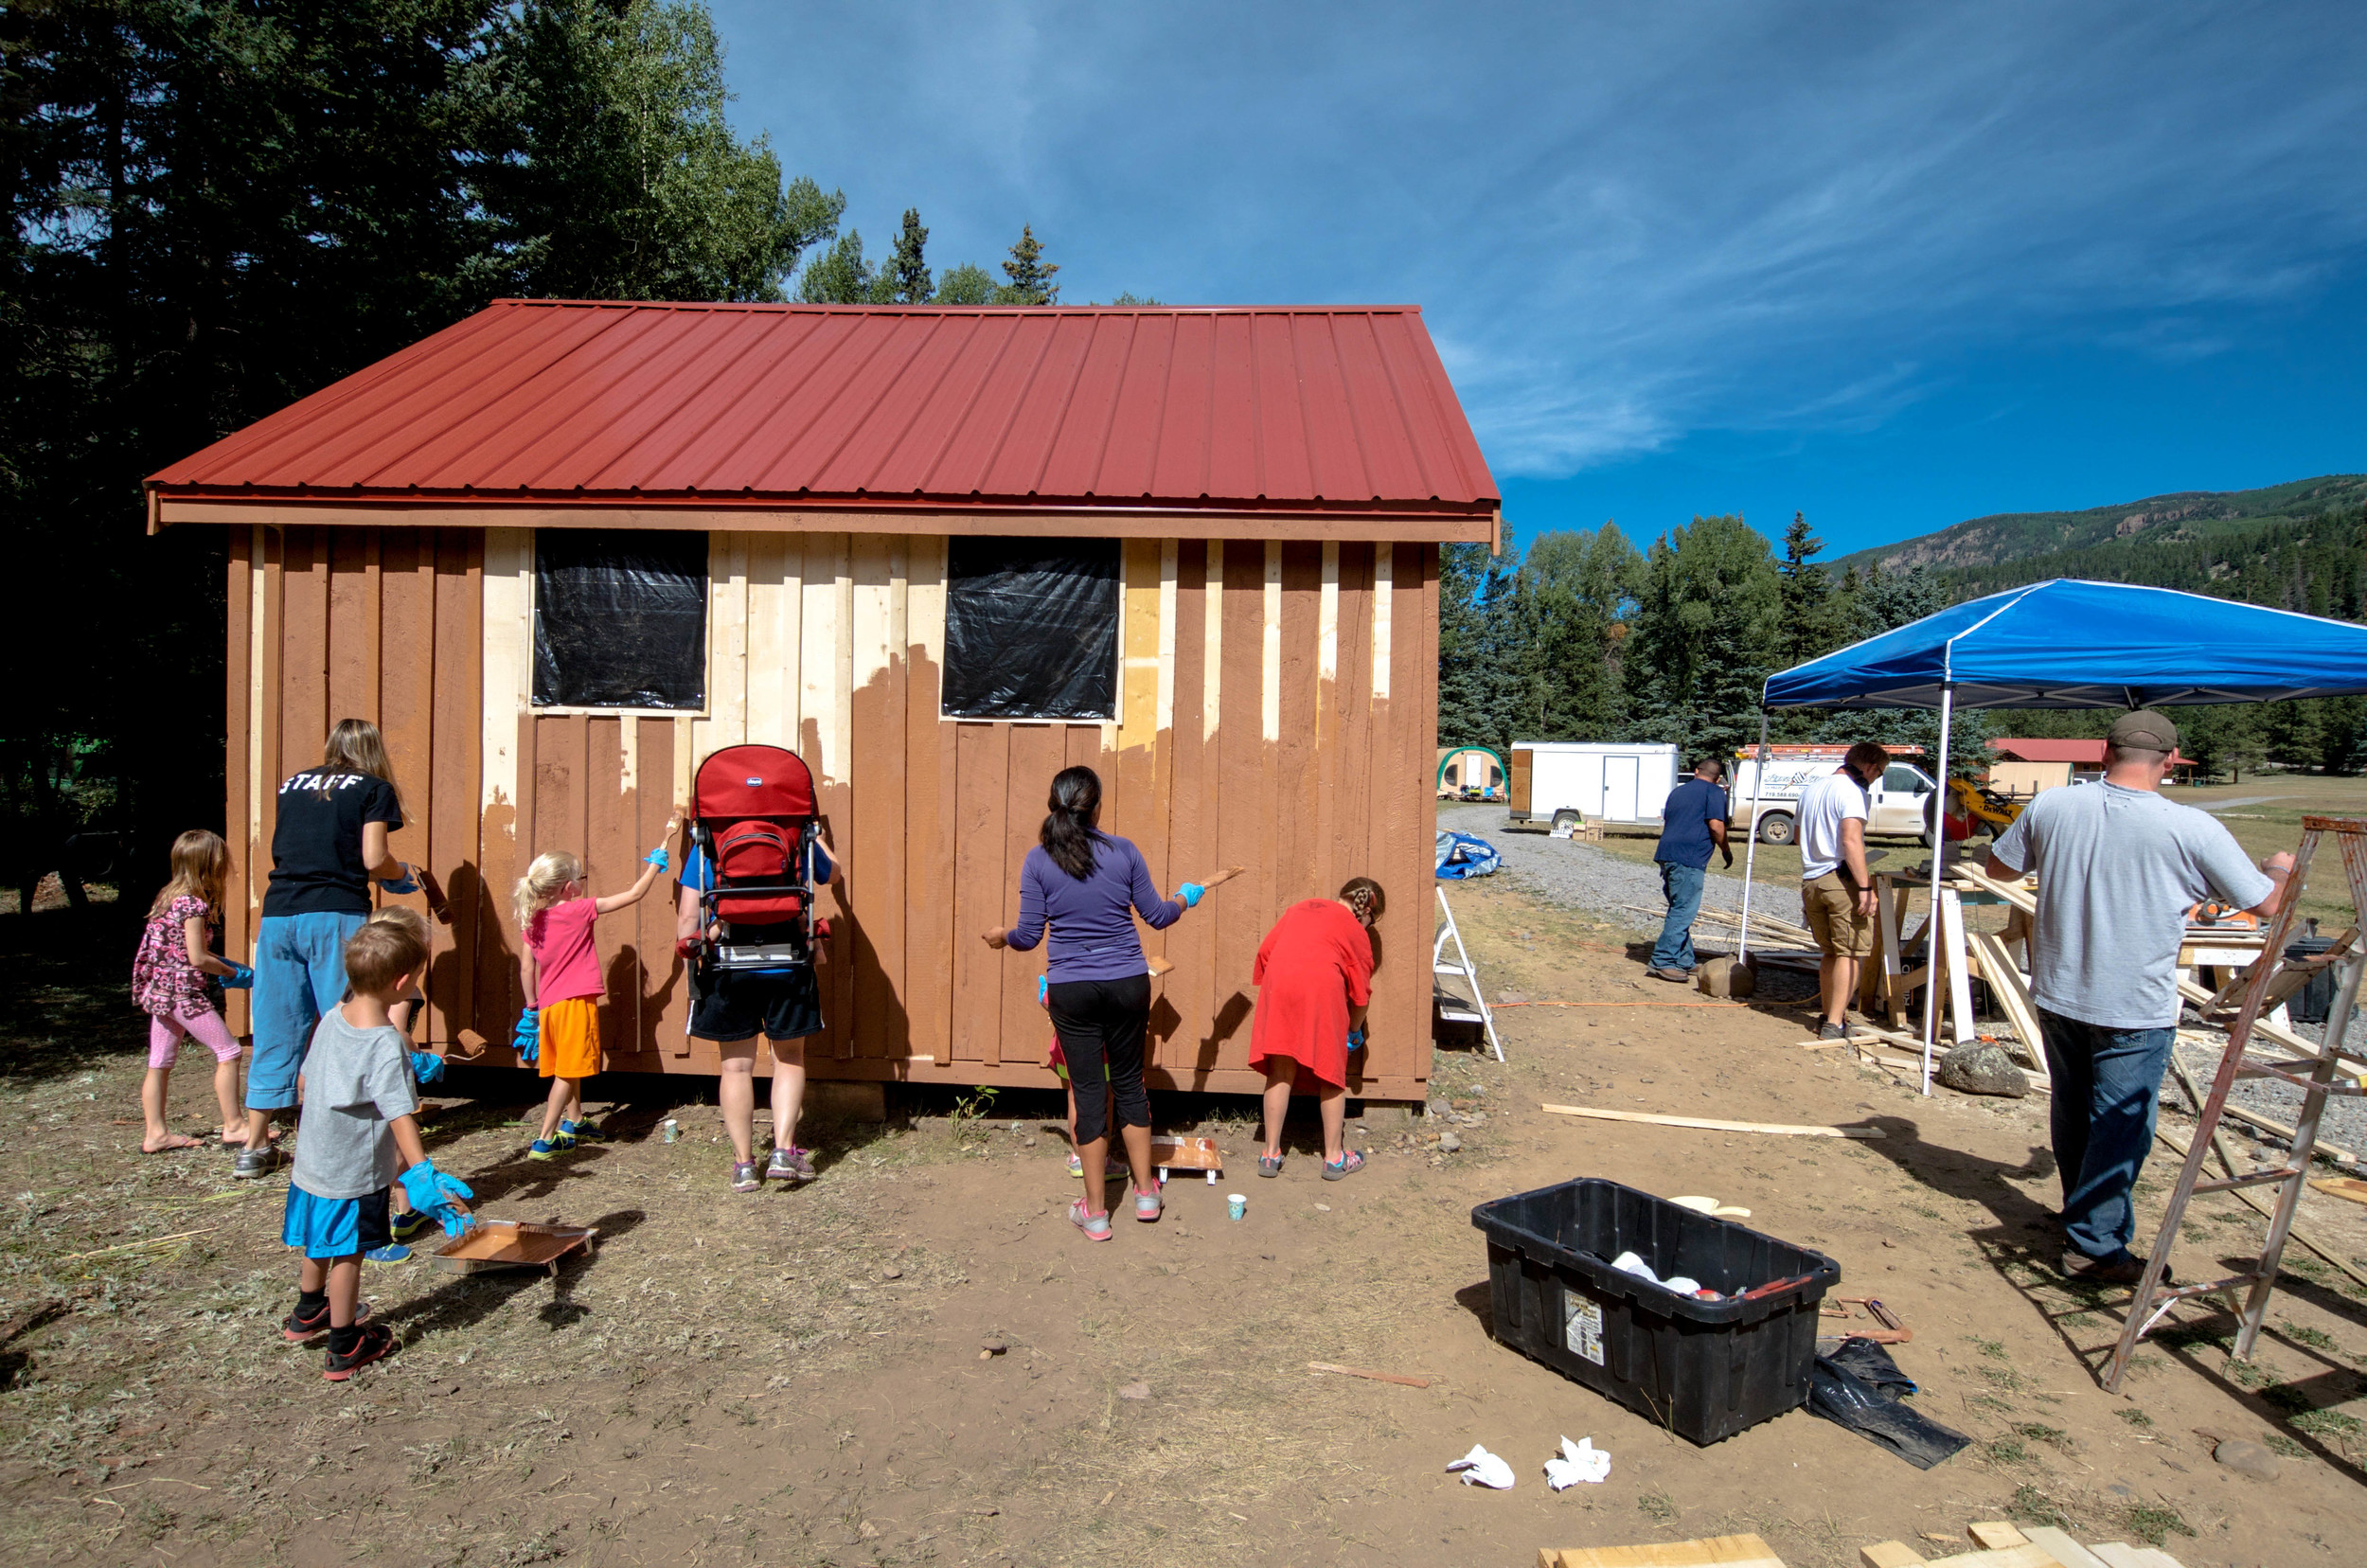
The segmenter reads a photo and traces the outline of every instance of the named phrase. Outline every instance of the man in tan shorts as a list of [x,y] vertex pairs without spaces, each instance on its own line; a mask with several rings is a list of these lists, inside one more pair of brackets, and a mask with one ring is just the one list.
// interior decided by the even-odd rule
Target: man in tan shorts
[[1865,860],[1864,832],[1868,811],[1868,789],[1889,765],[1889,754],[1879,743],[1860,742],[1850,747],[1839,770],[1807,785],[1797,805],[1798,842],[1803,863],[1803,922],[1815,936],[1821,953],[1820,986],[1823,1013],[1820,1039],[1845,1037],[1845,1010],[1857,989],[1860,966],[1873,952],[1876,897]]

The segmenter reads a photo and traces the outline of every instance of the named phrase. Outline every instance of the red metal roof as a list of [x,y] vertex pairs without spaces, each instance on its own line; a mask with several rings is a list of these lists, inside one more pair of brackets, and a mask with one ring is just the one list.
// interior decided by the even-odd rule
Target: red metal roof
[[1148,309],[898,308],[503,300],[155,473],[148,482],[168,497],[861,507],[1135,508],[1487,514],[1500,496],[1416,307]]
[[[2064,762],[2085,767],[2099,768],[2103,766],[2106,742],[2103,739],[1992,739],[1987,744],[2002,757],[2034,763]],[[2189,760],[2174,751],[2172,757],[2173,764],[2185,765]]]

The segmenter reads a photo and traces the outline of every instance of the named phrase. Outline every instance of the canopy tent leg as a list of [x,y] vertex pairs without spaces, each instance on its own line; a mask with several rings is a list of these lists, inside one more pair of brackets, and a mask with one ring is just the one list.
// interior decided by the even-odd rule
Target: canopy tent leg
[[1763,792],[1767,762],[1770,712],[1763,705],[1761,726],[1756,755],[1753,800],[1745,814],[1746,838],[1745,884],[1741,906],[1735,964],[1739,966],[1746,961],[1756,838],[1755,828],[1757,795]]
[[1921,1080],[1921,1092],[1928,1096],[1931,1091],[1932,1062],[1938,1017],[1941,944],[1938,918],[1947,839],[1945,804],[1949,773],[1949,746],[1952,719],[1953,683],[1944,683],[1941,689],[1934,805],[1932,858],[1931,865],[1930,914],[1925,925],[1927,953]]

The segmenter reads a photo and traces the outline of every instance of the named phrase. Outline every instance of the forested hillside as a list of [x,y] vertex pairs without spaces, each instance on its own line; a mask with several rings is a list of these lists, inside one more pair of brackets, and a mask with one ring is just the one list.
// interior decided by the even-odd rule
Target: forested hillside
[[[1779,553],[1737,517],[1698,518],[1638,549],[1614,528],[1540,536],[1523,557],[1491,561],[1474,545],[1449,549],[1442,616],[1441,740],[1505,745],[1516,739],[1673,740],[1688,752],[1731,750],[1756,739],[1756,697],[1767,675],[1968,598],[2055,577],[2072,577],[2163,586],[2344,619],[2367,619],[2367,477],[2333,476],[2245,492],[2161,497],[2126,507],[1985,518],[1826,564],[1805,519],[1796,516]],[[2239,775],[2267,763],[2349,773],[2367,766],[2367,698],[2180,709],[2184,749],[2213,773]],[[1933,743],[1936,727],[1931,715],[1804,712],[1776,716],[1775,739]],[[1976,758],[1984,736],[2101,736],[2111,713],[2002,710],[1965,718],[1950,739],[1952,755]]]

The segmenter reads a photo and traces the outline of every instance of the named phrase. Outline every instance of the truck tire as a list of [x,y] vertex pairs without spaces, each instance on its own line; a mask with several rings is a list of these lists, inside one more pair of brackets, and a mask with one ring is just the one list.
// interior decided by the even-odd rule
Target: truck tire
[[1552,820],[1552,826],[1556,830],[1566,827],[1574,829],[1582,824],[1582,816],[1576,810],[1564,808],[1555,811]]
[[1759,841],[1778,846],[1788,846],[1795,841],[1795,821],[1791,812],[1771,811],[1758,818],[1756,831]]

